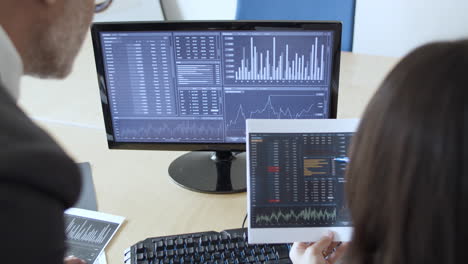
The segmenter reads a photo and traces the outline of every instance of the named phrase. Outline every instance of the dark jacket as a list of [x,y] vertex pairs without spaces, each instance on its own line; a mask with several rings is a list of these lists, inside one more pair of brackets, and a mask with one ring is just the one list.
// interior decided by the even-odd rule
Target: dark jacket
[[0,86],[0,257],[0,263],[32,263],[63,264],[65,248],[65,240],[63,211],[75,203],[79,195],[80,189],[80,174],[75,164],[54,141],[41,129],[32,122],[19,108],[4,88]]

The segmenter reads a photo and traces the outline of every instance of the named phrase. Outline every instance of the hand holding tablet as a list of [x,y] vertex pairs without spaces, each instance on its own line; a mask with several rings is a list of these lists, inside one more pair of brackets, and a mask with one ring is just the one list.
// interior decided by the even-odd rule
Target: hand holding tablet
[[295,242],[292,247],[290,253],[290,258],[294,264],[333,264],[342,258],[348,247],[348,243],[333,242],[334,238],[333,232],[329,232],[328,234],[324,236],[318,241],[314,243]]

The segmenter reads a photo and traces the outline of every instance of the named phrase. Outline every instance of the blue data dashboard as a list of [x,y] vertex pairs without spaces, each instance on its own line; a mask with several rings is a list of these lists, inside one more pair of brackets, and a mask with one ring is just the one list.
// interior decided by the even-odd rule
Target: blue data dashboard
[[312,119],[329,117],[333,37],[332,31],[191,31],[183,32],[161,31],[159,32],[101,32],[101,44],[103,51],[106,82],[115,142],[236,143],[245,143],[245,120],[253,118],[258,119]]

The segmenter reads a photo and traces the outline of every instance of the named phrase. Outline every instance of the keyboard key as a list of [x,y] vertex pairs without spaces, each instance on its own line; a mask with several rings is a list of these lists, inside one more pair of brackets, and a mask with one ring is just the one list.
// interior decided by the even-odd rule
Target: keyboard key
[[172,240],[167,240],[166,239],[165,244],[166,249],[173,249],[174,247],[174,241]]
[[145,257],[144,253],[138,253],[137,256],[137,260],[144,260],[145,258]]
[[241,258],[245,258],[246,256],[245,251],[241,250],[243,251],[240,251],[240,256]]
[[241,239],[238,238],[240,238],[238,234],[233,234],[231,237],[231,241],[233,242],[237,242]]
[[158,241],[154,244],[155,250],[156,251],[163,250],[164,248],[164,242],[162,241]]
[[265,261],[265,256],[264,255],[260,255],[256,258],[258,258],[258,261],[262,262]]
[[267,254],[265,255],[272,253],[272,251],[271,247],[267,246],[266,247],[265,245],[263,254]]
[[186,247],[192,247],[194,246],[194,242],[193,238],[188,238],[185,240],[185,244],[188,246]]
[[287,246],[286,245],[284,246],[278,246],[274,247],[274,251],[275,250],[277,254],[280,259],[283,258],[289,258],[289,250]]
[[228,241],[229,237],[227,234],[223,233],[221,236],[221,241],[224,242]]
[[209,240],[208,236],[202,236],[200,239],[200,240],[199,244],[203,246],[209,245],[208,244]]
[[263,254],[261,252],[261,248],[257,246],[255,246],[253,250],[254,254],[254,255],[258,255]]
[[186,249],[186,254],[189,255],[193,255],[195,253],[195,249],[192,247],[190,247]]
[[196,250],[196,252],[200,253],[204,253],[205,251],[205,247],[203,246],[199,246]]
[[240,249],[246,248],[245,247],[245,242],[241,241],[241,242],[236,243],[236,247]]
[[211,253],[215,251],[215,246],[213,245],[209,245],[207,249],[207,251]]
[[138,243],[136,246],[137,253],[143,253],[145,248],[143,243]]
[[183,246],[184,244],[184,240],[180,238],[175,240],[175,245],[179,246]]
[[268,260],[276,260],[277,259],[277,255],[273,253],[269,253],[267,256]]
[[219,239],[218,240],[218,235],[214,235],[210,236],[210,241],[213,242],[217,243]]
[[221,253],[217,252],[213,253],[211,256],[212,260],[216,260],[221,259]]

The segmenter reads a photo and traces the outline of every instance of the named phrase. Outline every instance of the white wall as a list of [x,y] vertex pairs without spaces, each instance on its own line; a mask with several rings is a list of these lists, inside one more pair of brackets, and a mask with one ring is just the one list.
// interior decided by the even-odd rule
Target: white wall
[[235,18],[236,9],[237,5],[237,0],[163,0],[164,7],[166,15],[169,20],[231,20]]
[[425,43],[436,40],[455,39],[464,37],[468,37],[468,0],[357,0],[355,20],[354,39],[353,52],[392,56],[401,56],[418,46]]
[[[237,4],[237,0],[162,0],[167,19],[172,20],[231,20],[235,18]],[[109,9],[104,12],[95,16],[95,22],[108,21],[140,21],[163,20],[163,14],[159,0],[114,0]]]
[[144,21],[159,20],[163,20],[163,16],[162,11],[159,4],[159,0],[115,0],[108,9],[104,12],[96,15],[94,19],[95,22],[123,21]]

